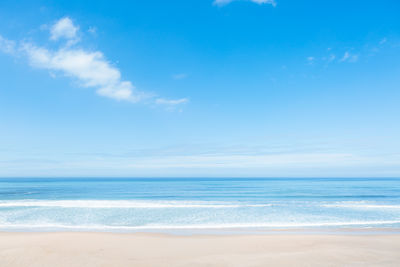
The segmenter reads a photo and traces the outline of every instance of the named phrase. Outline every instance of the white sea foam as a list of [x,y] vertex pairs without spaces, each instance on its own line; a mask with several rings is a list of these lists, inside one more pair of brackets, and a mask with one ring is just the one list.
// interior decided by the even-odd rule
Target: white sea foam
[[126,200],[49,200],[43,201],[25,200],[23,201],[6,201],[0,202],[0,207],[47,207],[70,208],[138,208],[142,209],[169,208],[229,208],[252,207],[268,207],[273,205],[271,204],[256,204],[236,203],[214,202],[179,201],[148,201]]

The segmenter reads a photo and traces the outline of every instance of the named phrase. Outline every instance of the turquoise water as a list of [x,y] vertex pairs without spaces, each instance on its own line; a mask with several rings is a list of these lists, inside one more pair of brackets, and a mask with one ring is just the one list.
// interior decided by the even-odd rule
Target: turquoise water
[[376,178],[372,179],[281,179],[236,179],[203,179],[199,178],[187,179],[178,178],[174,179],[123,179],[107,178],[65,179],[4,179],[0,180],[0,230],[10,231],[19,230],[34,231],[38,230],[131,231],[173,229],[219,229],[242,228],[262,229],[291,228],[349,228],[383,227],[400,228],[400,179]]

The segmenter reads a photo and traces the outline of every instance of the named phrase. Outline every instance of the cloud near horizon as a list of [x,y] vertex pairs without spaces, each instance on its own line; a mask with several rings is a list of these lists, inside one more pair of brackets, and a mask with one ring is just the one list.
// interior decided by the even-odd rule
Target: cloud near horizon
[[14,41],[8,40],[0,36],[0,51],[12,55],[15,51],[27,57],[29,64],[33,67],[53,71],[60,73],[77,81],[79,86],[87,88],[95,88],[98,95],[118,100],[128,101],[133,103],[144,102],[150,104],[173,106],[189,102],[186,98],[168,100],[159,97],[155,94],[137,90],[131,81],[127,81],[122,79],[120,70],[107,61],[107,60],[101,51],[88,51],[76,46],[79,41],[78,35],[79,26],[74,25],[72,21],[69,17],[63,17],[51,26],[49,39],[53,41],[57,41],[62,39],[66,41],[65,45],[57,49],[53,50],[38,46],[31,43],[21,42],[17,45]]
[[239,1],[249,1],[258,4],[271,4],[272,6],[276,6],[276,1],[274,0],[216,0],[212,3],[215,5],[222,6],[232,3],[230,2]]
[[[391,176],[398,173],[398,168],[400,159],[399,155],[393,155],[388,159],[362,153],[317,151],[284,151],[273,153],[264,152],[259,153],[240,151],[225,151],[221,149],[215,152],[211,151],[191,151],[186,148],[182,151],[144,150],[135,151],[126,154],[100,153],[78,153],[66,154],[62,160],[54,160],[46,156],[39,154],[24,155],[25,159],[5,157],[0,154],[0,176],[18,176],[21,169],[30,175],[37,176],[59,176],[66,175],[77,176],[81,175],[92,176],[123,176],[164,177],[168,176],[183,177],[197,176],[214,177],[226,177],[226,170],[234,170],[232,177],[292,177],[361,177],[359,172],[347,172],[354,168],[367,177],[383,174],[378,171],[372,172],[374,166],[384,166],[386,175]],[[192,170],[197,171],[194,176]],[[316,170],[315,174],[309,170]]]

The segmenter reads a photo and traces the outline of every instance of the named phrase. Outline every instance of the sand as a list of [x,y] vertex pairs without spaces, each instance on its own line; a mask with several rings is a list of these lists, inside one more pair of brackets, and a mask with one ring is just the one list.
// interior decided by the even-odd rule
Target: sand
[[0,233],[0,266],[58,267],[89,266],[205,266],[400,266],[400,234],[287,234],[283,233],[259,235],[198,235],[186,236],[143,233],[132,234],[100,233]]

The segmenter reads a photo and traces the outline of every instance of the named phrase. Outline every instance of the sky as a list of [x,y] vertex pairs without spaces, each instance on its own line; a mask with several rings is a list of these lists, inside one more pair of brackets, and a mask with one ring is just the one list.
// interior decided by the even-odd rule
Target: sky
[[400,1],[287,0],[97,1],[15,1],[3,0],[0,6],[0,177],[400,177]]

